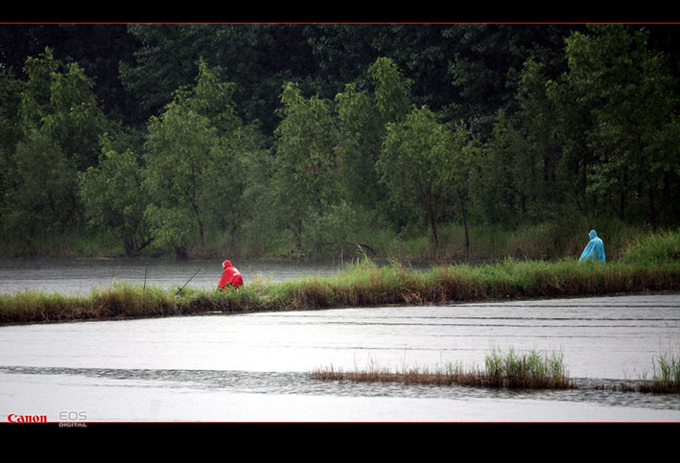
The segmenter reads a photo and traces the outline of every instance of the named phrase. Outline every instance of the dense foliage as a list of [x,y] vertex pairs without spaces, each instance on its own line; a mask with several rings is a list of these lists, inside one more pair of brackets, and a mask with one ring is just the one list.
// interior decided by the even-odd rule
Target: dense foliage
[[425,237],[435,251],[443,247],[442,228],[463,227],[465,252],[475,245],[470,226],[499,227],[509,231],[542,224],[583,223],[583,218],[636,225],[654,232],[680,225],[680,131],[678,116],[677,26],[595,25],[395,24],[242,24],[14,25],[0,25],[0,223],[3,255],[58,253],[75,240],[111,240],[105,252],[171,252],[178,257],[224,253],[235,255],[336,255],[346,249],[385,252],[393,242]]

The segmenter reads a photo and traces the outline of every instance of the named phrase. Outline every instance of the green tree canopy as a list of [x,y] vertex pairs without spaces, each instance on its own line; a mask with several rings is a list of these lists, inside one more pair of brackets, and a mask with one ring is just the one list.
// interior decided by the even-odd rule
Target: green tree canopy
[[446,126],[438,121],[436,116],[427,107],[412,110],[403,122],[392,123],[388,124],[387,133],[382,154],[377,164],[382,180],[387,186],[391,202],[399,204],[406,204],[419,208],[428,218],[435,245],[439,244],[436,223],[440,214],[449,207],[449,189],[445,182],[446,178],[444,166],[448,164],[447,159],[451,155],[453,150],[451,133]]
[[316,96],[305,98],[297,84],[290,83],[285,86],[281,95],[281,100],[284,105],[280,112],[282,120],[276,131],[276,162],[273,183],[279,195],[280,209],[287,217],[286,225],[293,233],[298,247],[302,249],[305,224],[311,220],[323,218],[330,206],[338,202],[337,158],[336,154],[337,136],[336,124],[331,114],[329,102]]
[[592,26],[589,34],[575,33],[567,41],[566,54],[568,58],[570,82],[579,93],[582,102],[591,108],[596,123],[589,135],[589,141],[599,160],[590,173],[590,190],[594,195],[618,198],[621,219],[625,218],[625,210],[631,204],[635,205],[642,196],[648,199],[639,205],[649,212],[648,216],[652,229],[656,231],[658,203],[670,174],[676,177],[680,170],[680,145],[676,144],[678,122],[674,113],[678,104],[676,80],[667,69],[663,55],[649,50],[647,46],[647,31],[628,32],[624,27],[612,26]]
[[148,196],[144,187],[143,171],[140,162],[140,156],[130,149],[120,153],[114,150],[110,139],[105,137],[98,166],[89,168],[84,172],[79,173],[80,188],[79,193],[90,223],[97,230],[113,232],[123,240],[125,255],[133,255],[151,242],[147,224],[144,218],[144,213],[148,203]]
[[153,236],[161,246],[172,246],[179,257],[186,254],[187,248],[197,235],[203,249],[206,244],[206,228],[211,223],[219,223],[224,227],[238,225],[243,218],[245,207],[240,199],[246,182],[239,168],[240,156],[256,147],[256,137],[252,129],[243,128],[230,100],[230,86],[220,82],[206,66],[201,64],[196,86],[192,88],[182,88],[160,117],[151,117],[147,144],[145,184],[149,191],[151,203],[146,212]]

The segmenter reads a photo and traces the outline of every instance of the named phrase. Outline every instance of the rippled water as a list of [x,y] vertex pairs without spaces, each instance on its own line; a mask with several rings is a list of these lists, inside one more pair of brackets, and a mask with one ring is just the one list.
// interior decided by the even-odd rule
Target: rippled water
[[[46,415],[53,422],[82,412],[88,421],[573,421],[680,421],[680,399],[676,396],[584,390],[568,391],[509,391],[454,387],[326,382],[313,379],[309,373],[314,367],[363,368],[372,364],[392,367],[437,366],[449,361],[478,366],[492,347],[562,351],[570,376],[579,382],[616,383],[636,379],[651,368],[653,357],[677,343],[680,326],[680,295],[648,295],[577,299],[412,307],[353,308],[318,311],[237,315],[215,315],[141,320],[89,322],[0,327],[0,420],[12,413]],[[194,271],[209,263],[155,264],[104,261],[84,266],[71,262],[59,270],[48,262],[29,262],[15,272],[4,265],[0,272],[5,290],[14,290],[32,272],[54,271],[48,280],[53,288],[78,280],[68,291],[78,291],[111,281],[111,275],[118,272],[122,279],[139,281],[140,270],[159,276],[161,267],[169,272],[158,278],[162,285],[184,284]],[[258,274],[271,278],[337,271],[337,266],[320,264],[304,269],[277,263],[268,269],[246,263],[246,279]],[[211,270],[198,284],[212,285],[220,272]],[[17,276],[9,282],[8,272]]]

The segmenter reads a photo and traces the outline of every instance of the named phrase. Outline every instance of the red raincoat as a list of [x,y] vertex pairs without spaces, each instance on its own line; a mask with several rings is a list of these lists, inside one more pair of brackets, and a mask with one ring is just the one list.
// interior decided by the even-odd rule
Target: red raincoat
[[236,289],[243,286],[243,280],[241,275],[239,271],[233,266],[229,260],[225,260],[223,264],[224,271],[218,284],[218,288],[228,290],[226,287],[228,284],[232,284],[233,288]]

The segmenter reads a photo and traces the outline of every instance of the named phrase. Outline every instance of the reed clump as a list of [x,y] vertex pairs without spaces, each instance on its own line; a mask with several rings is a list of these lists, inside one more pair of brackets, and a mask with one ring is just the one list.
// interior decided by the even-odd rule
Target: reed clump
[[406,384],[449,385],[454,383],[453,377],[447,369],[436,368],[432,369],[419,367],[392,370],[387,367],[382,367],[374,365],[363,371],[359,370],[347,371],[340,369],[336,369],[332,366],[328,368],[320,368],[313,371],[311,375],[317,379],[326,381],[337,380],[342,380],[354,382],[394,382]]
[[562,354],[534,350],[521,354],[510,348],[508,352],[503,353],[500,349],[494,349],[485,359],[485,369],[480,369],[476,366],[466,367],[458,363],[449,363],[432,369],[425,367],[398,368],[394,370],[378,366],[372,362],[366,370],[345,371],[331,367],[327,368],[317,368],[311,372],[312,377],[325,381],[338,380],[357,382],[393,382],[405,384],[448,385],[459,385],[490,388],[537,389],[571,389],[577,387],[569,378],[564,365]]
[[500,349],[494,348],[491,353],[486,356],[485,361],[486,370],[480,379],[490,387],[560,389],[568,389],[576,387],[569,378],[563,363],[563,354],[554,352],[550,354],[544,351],[533,350],[527,353],[520,354],[510,347],[507,353],[503,353]]
[[640,392],[665,393],[680,393],[680,343],[676,343],[675,348],[670,345],[668,350],[660,352],[659,356],[652,359],[652,379],[648,381],[646,375],[641,379],[639,388]]
[[313,378],[325,381],[375,382],[445,386],[457,385],[483,388],[508,389],[546,389],[553,390],[576,389],[587,389],[609,391],[666,394],[680,394],[680,348],[677,349],[677,354],[671,351],[662,351],[659,356],[652,359],[652,378],[648,379],[645,373],[636,382],[626,381],[618,385],[586,384],[579,384],[570,379],[563,361],[563,353],[534,350],[521,353],[510,347],[506,353],[496,348],[485,355],[485,368],[481,370],[478,366],[465,367],[459,363],[450,363],[430,369],[426,367],[412,367],[392,370],[388,367],[382,367],[371,361],[365,370],[356,369],[348,371],[331,366],[317,368],[310,373]]

